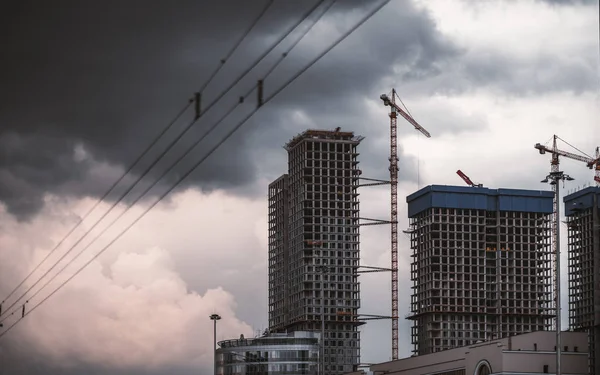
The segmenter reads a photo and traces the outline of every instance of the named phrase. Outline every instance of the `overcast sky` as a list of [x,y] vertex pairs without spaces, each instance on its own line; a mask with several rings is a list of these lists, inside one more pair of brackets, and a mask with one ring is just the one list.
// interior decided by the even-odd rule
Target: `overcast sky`
[[[157,206],[88,268],[0,339],[0,370],[13,374],[209,374],[212,369],[212,327],[208,314],[220,313],[218,339],[233,338],[267,328],[267,183],[286,171],[285,141],[307,128],[348,129],[366,137],[360,147],[363,176],[385,178],[388,172],[389,117],[378,96],[395,88],[416,119],[433,135],[429,140],[421,136],[407,123],[399,120],[401,228],[407,227],[405,196],[428,184],[464,185],[455,173],[458,168],[486,187],[549,189],[538,182],[549,172],[549,155],[540,156],[532,145],[546,142],[555,134],[589,155],[600,145],[598,1],[504,1],[394,0],[263,108],[195,172],[170,198]],[[93,2],[64,0],[59,2],[14,1],[0,14],[2,54],[0,68],[0,298],[5,297],[69,231],[198,90],[265,5],[266,1]],[[204,104],[208,104],[316,2],[277,0],[204,93]],[[339,0],[264,83],[268,96],[362,17],[376,2]],[[252,95],[228,120],[174,169],[138,204],[51,284],[55,287],[105,246],[256,105]],[[243,95],[293,41],[287,39],[257,70],[207,113],[107,219],[111,221]],[[190,109],[150,154],[49,260],[56,261],[102,215],[125,189],[194,117]],[[361,275],[362,314],[390,314],[389,274]],[[362,327],[362,362],[385,361],[391,357],[390,321],[374,321]],[[362,264],[389,266],[389,227],[377,226],[362,229]],[[361,191],[362,217],[389,217],[389,190],[384,187]],[[407,315],[410,297],[408,240],[400,238],[400,315]],[[593,173],[582,163],[563,158],[562,169],[577,179],[564,188],[569,191],[592,183]],[[400,356],[410,356],[410,322],[400,319]],[[98,226],[72,254],[83,248],[109,221]],[[50,293],[45,289],[30,301],[30,307]],[[5,327],[15,321],[20,312],[5,321]],[[574,151],[564,142],[559,147]]]

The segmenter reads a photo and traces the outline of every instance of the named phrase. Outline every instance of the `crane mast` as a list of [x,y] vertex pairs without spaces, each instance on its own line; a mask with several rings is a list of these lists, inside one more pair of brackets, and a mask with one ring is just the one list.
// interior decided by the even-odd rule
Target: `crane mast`
[[392,322],[392,360],[398,359],[398,266],[398,199],[397,195],[398,185],[398,173],[397,134],[397,115],[398,113],[417,129],[426,136],[430,138],[431,134],[415,121],[412,117],[396,104],[395,99],[397,95],[395,89],[392,89],[391,98],[384,94],[380,96],[385,106],[390,106],[390,152],[389,164],[391,192],[391,216],[390,220],[391,230],[391,256],[392,312],[391,316]]
[[[537,143],[534,147],[538,150],[540,154],[551,153],[551,172],[542,182],[551,182],[554,197],[553,202],[552,235],[552,249],[554,264],[554,276],[553,280],[554,292],[554,300],[556,311],[556,374],[561,375],[561,316],[560,253],[560,234],[559,230],[560,210],[559,202],[560,196],[560,181],[571,181],[574,179],[559,170],[559,155],[580,161],[585,162],[590,169],[596,166],[596,173],[598,176],[600,169],[600,158],[597,151],[596,159],[575,154],[557,149],[557,142],[558,136],[554,134],[552,149]],[[600,178],[595,178],[596,182],[600,184]]]

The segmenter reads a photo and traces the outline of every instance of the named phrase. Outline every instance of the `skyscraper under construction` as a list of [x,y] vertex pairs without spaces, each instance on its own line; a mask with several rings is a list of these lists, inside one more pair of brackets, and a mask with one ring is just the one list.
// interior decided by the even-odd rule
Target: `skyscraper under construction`
[[600,374],[600,187],[589,187],[564,197],[565,208],[568,230],[568,256],[569,320],[569,328],[577,331],[584,331],[588,333],[589,346],[590,374]]
[[269,326],[271,331],[324,331],[324,369],[326,374],[340,374],[356,370],[360,357],[360,340],[356,318],[360,303],[360,293],[357,272],[359,265],[359,205],[357,189],[359,176],[357,147],[363,138],[337,128],[333,131],[323,130],[307,130],[292,139],[284,146],[288,153],[288,172],[271,183],[269,188]]
[[549,191],[538,191],[431,185],[407,196],[412,255],[411,274],[413,286],[409,319],[413,320],[412,339],[414,353],[420,355],[473,344],[479,341],[505,337],[527,332],[549,329],[555,312],[552,295],[551,217],[553,210],[553,193]]

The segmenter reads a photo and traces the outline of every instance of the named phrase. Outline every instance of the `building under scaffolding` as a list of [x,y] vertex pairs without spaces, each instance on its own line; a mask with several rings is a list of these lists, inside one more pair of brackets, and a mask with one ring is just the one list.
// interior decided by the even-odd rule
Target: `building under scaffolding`
[[569,328],[576,331],[584,331],[588,333],[590,360],[590,374],[600,374],[600,187],[589,187],[564,197],[565,211],[568,228],[568,262],[569,275],[568,279],[569,295]]
[[553,193],[549,191],[536,191],[471,187],[437,186],[433,184],[407,196],[412,255],[411,274],[413,286],[409,319],[413,320],[412,341],[414,354],[422,355],[473,344],[479,341],[506,337],[532,331],[551,329],[551,319],[555,313],[552,295],[551,217],[553,208]]
[[337,128],[333,131],[321,130],[307,130],[289,141],[285,147],[288,153],[288,172],[269,185],[269,327],[272,332],[295,331],[321,331],[323,317],[325,321],[324,356],[324,373],[333,375],[353,371],[358,366],[360,358],[358,323],[356,318],[360,303],[360,296],[357,270],[359,266],[359,203],[357,190],[359,177],[357,146],[363,138]]

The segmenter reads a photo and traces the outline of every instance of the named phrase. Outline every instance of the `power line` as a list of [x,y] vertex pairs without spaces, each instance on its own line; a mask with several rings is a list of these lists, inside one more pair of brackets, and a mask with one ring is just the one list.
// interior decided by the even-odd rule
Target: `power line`
[[[239,81],[253,69],[278,45],[284,40],[307,18],[313,13],[324,0],[320,0],[301,17],[299,21],[285,32],[282,37],[269,47],[266,52],[261,56],[225,90],[213,101],[203,113],[196,117],[187,126],[163,151],[140,175],[137,179],[110,207],[67,251],[57,262],[53,265],[32,285],[14,302],[6,309],[6,313],[20,301],[70,253],[114,208],[119,203],[130,193],[133,189],[171,149],[211,107],[236,85]],[[36,295],[67,266],[80,255],[101,235],[148,192],[159,181],[195,147],[202,140],[216,127],[214,126],[206,133],[174,163],[152,184],[123,212],[97,236],[64,267],[36,292]],[[7,319],[6,316],[0,323]],[[265,15],[263,11],[260,16]],[[281,58],[277,63],[281,62]],[[230,110],[233,111],[235,107]],[[225,118],[223,117],[219,122]],[[252,27],[256,24],[255,22]]]
[[[64,242],[114,189],[125,177],[172,127],[190,106],[193,100],[189,100],[187,104],[150,144],[134,162],[92,207],[62,239],[9,294],[9,295],[0,302],[0,306],[14,294],[39,268]],[[13,307],[44,277],[79,243],[133,188],[183,136],[193,126],[194,121],[174,140],[167,147],[159,156],[139,177],[136,181],[104,214],[63,256],[20,297],[5,310],[7,311]],[[209,84],[223,66],[228,58],[229,59],[258,23],[272,4],[274,0],[269,0],[266,5],[247,30],[243,33],[242,37],[238,40],[217,69],[207,80],[203,85],[201,91]],[[207,110],[211,107],[235,85],[234,84],[221,94],[217,100],[213,101]],[[4,315],[0,307],[0,317]],[[246,73],[238,78],[238,82]],[[250,70],[259,62],[258,60]],[[197,120],[202,116],[197,116]]]
[[274,0],[269,0],[261,12],[251,25],[250,27],[242,36],[236,43],[226,56],[225,58],[221,59],[220,64],[204,84],[198,92],[202,93],[222,68],[244,40],[258,23],[270,7],[273,4]]
[[0,305],[10,298],[40,267],[64,242],[81,224],[91,213],[114,189],[132,170],[140,161],[169,129],[174,125],[190,106],[193,100],[190,100],[178,113],[142,153],[110,188],[106,191],[102,197],[95,202],[95,203],[79,221],[38,264],[34,268],[2,301]]
[[312,7],[306,12],[303,15],[296,23],[286,30],[282,37],[281,37],[274,43],[260,56],[252,63],[250,67],[240,74],[233,82],[214,99],[200,115],[196,120],[197,120],[201,117],[209,110],[220,100],[263,60],[288,36],[307,18],[315,11],[324,0],[318,0],[313,7]]
[[[324,15],[335,3],[338,0],[332,0],[329,5],[325,6],[320,14],[313,20],[311,25],[304,30],[299,36],[290,46],[286,51],[282,53],[280,57],[263,76],[262,80],[266,79],[279,65],[289,54],[297,45],[308,33]],[[253,85],[243,97],[245,100],[257,87],[257,85]]]
[[[228,111],[214,124],[193,144],[173,163],[169,166],[157,180],[149,186],[131,203],[127,209],[123,211],[107,226],[55,274],[32,295],[29,299],[33,299],[62,272],[71,264],[111,227],[132,207],[140,200],[181,161],[207,136],[239,106],[240,102],[238,102]],[[321,18],[325,13],[333,4],[337,0],[333,0],[324,10],[300,36],[270,69],[269,74],[283,61],[288,54]],[[51,270],[50,270],[40,278],[25,294],[41,281]],[[8,317],[13,315],[17,309],[0,321],[0,323],[4,322]],[[68,254],[79,243],[77,243],[66,253]],[[255,87],[248,92],[245,97],[249,96]],[[6,311],[10,310],[15,304],[12,304]],[[22,295],[17,302],[24,297]],[[195,118],[192,123],[197,120]],[[62,257],[59,262],[65,257]],[[90,231],[94,228],[93,226]]]
[[[51,297],[84,269],[114,243],[153,208],[169,194],[194,171],[215,151],[240,128],[261,108],[257,107],[231,130],[227,133],[225,137],[209,150],[206,155],[202,158],[189,170],[170,188],[165,192],[139,216],[123,230],[91,259],[81,267],[47,296],[27,312],[23,314],[23,317],[15,322],[7,328],[4,332],[0,333],[0,338],[6,334],[26,316],[33,312],[37,308]],[[305,72],[340,43],[344,40],[388,3],[391,0],[385,0],[372,10],[358,23],[344,34],[338,40],[325,50],[302,69],[264,101],[264,104],[268,103]]]

